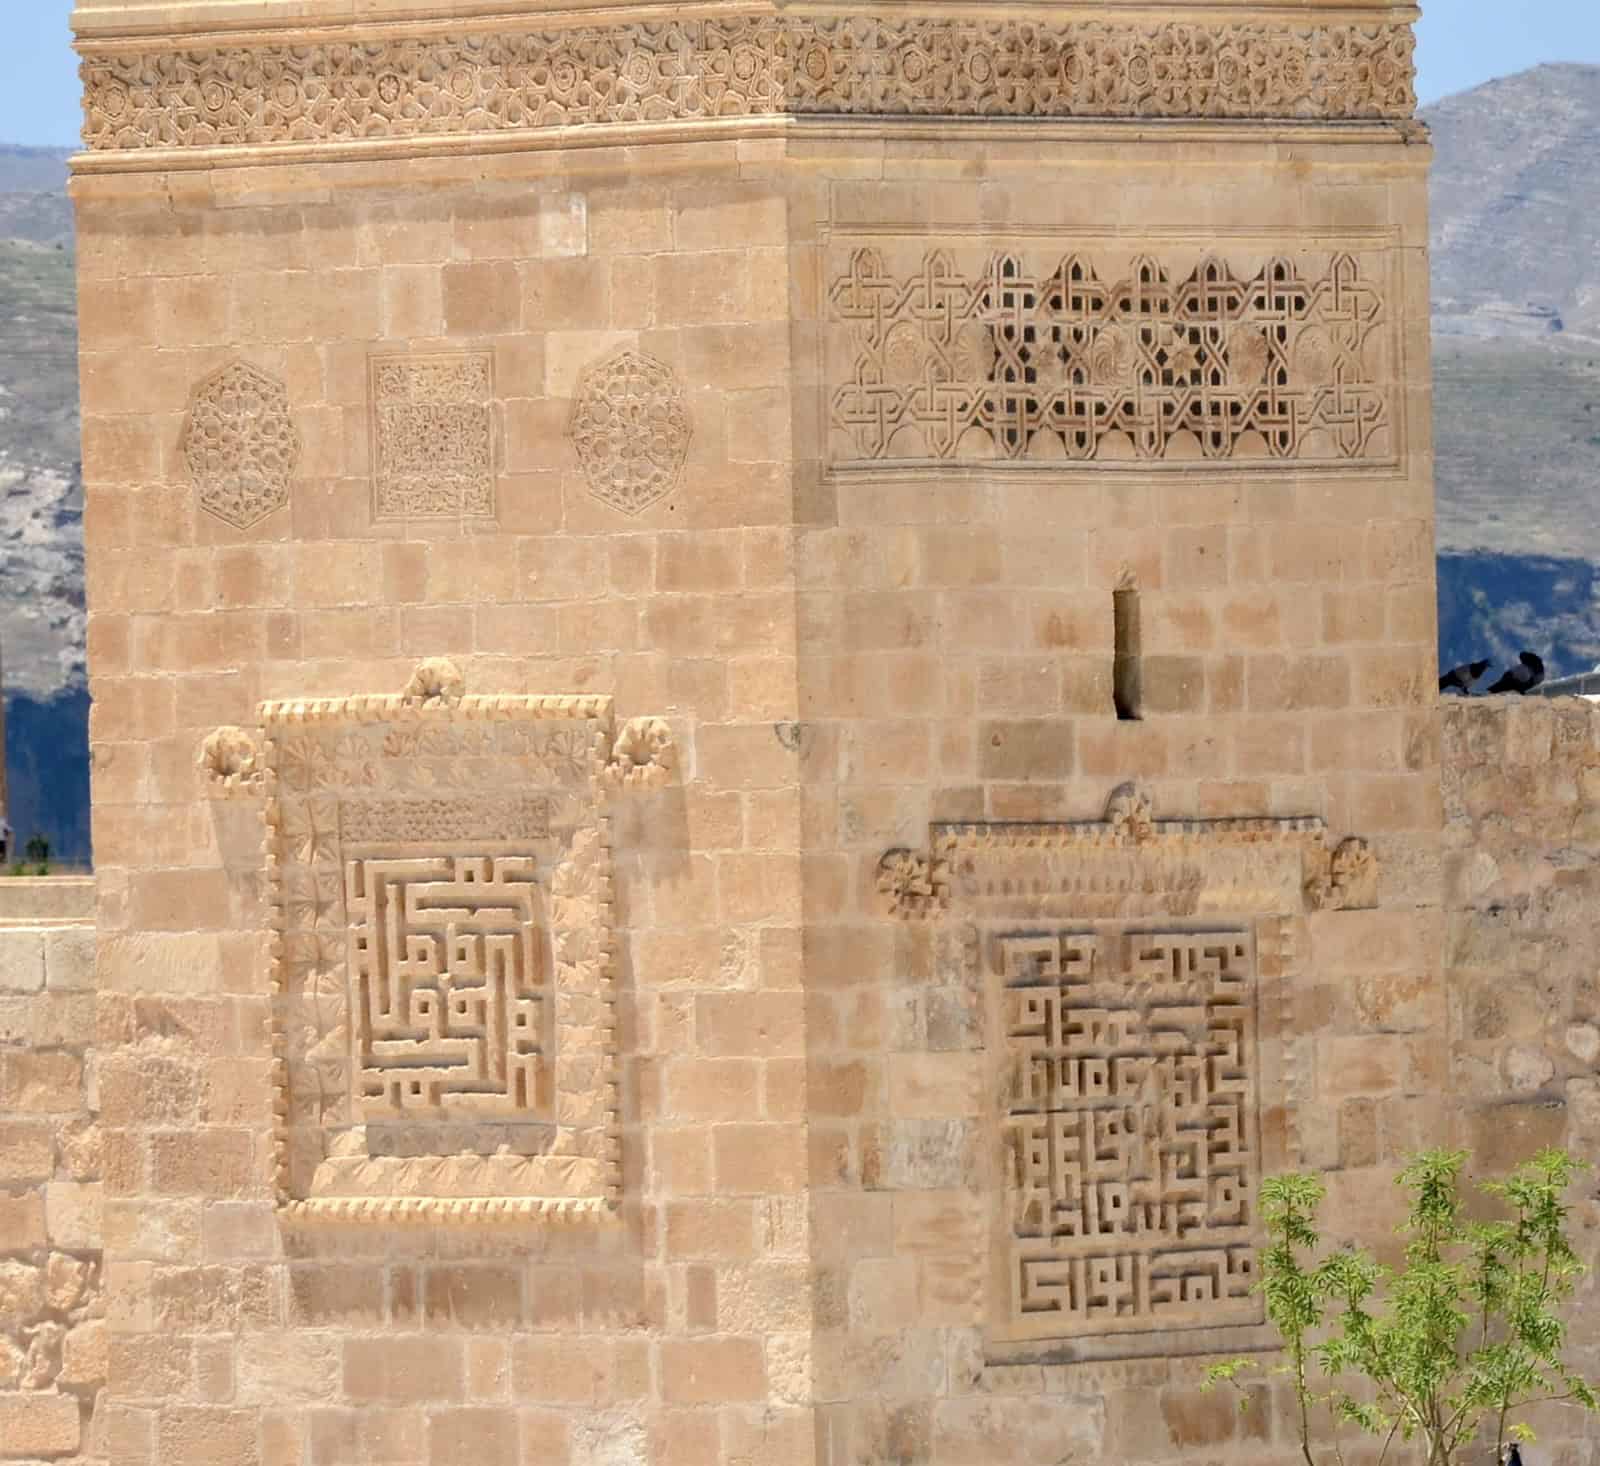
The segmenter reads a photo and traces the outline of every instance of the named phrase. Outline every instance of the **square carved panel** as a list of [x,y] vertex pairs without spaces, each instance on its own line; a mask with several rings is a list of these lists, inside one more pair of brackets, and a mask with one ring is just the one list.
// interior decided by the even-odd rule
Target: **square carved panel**
[[1004,1328],[1009,1338],[1086,1338],[1160,1330],[1261,1324],[1265,1313],[1255,1287],[1255,1203],[1261,1176],[1257,993],[1253,933],[1247,925],[1168,927],[1098,923],[1073,929],[1052,925],[984,934],[997,1013],[1005,1113],[1001,1119],[1006,1221]]
[[467,698],[452,706],[378,697],[266,705],[263,711],[274,966],[274,1026],[282,1066],[277,1164],[281,1200],[294,1211],[316,1215],[471,1219],[499,1215],[604,1213],[617,1199],[620,1173],[612,962],[611,863],[602,779],[611,750],[610,703],[604,698]]
[[1156,819],[1144,795],[1125,785],[1111,794],[1105,819],[1080,822],[934,825],[928,852],[891,849],[880,862],[878,886],[894,916],[937,923],[936,944],[949,952],[983,1008],[985,1180],[988,1202],[986,1354],[994,1363],[1091,1361],[1276,1347],[1256,1286],[1262,1178],[1297,1166],[1300,1107],[1291,1017],[1309,908],[1370,903],[1376,876],[1366,843],[1352,837],[1330,851],[1321,819]]
[[370,372],[374,513],[378,519],[493,515],[495,511],[495,472],[493,430],[493,362],[489,352],[372,356]]

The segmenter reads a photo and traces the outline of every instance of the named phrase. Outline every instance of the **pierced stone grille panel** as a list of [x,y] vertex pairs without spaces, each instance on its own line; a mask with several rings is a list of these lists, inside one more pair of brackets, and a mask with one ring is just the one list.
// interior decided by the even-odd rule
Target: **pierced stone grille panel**
[[1091,930],[1047,929],[989,936],[990,980],[997,984],[1005,1055],[1003,1138],[1010,1302],[1003,1333],[1012,1339],[1069,1338],[1261,1323],[1262,1300],[1252,1295],[1260,1160],[1254,943],[1249,930],[1161,931],[1099,923]]
[[372,407],[375,514],[379,518],[493,516],[495,509],[493,434],[493,372],[490,352],[377,357],[370,361]]
[[1413,42],[1409,25],[1168,22],[1160,24],[759,15],[418,38],[371,35],[362,40],[289,39],[253,45],[89,50],[84,59],[84,144],[94,152],[350,142],[795,113],[866,116],[1405,119],[1415,112]]
[[428,859],[353,859],[345,865],[354,1106],[366,1120],[400,1118],[413,1111],[445,1112],[450,1116],[544,1113],[550,1104],[549,999],[532,859],[455,857]]
[[1398,448],[1391,404],[1394,344],[1379,255],[1341,252],[1237,260],[1196,254],[1109,260],[1102,250],[923,248],[919,255],[866,245],[851,250],[830,278],[828,350],[830,454],[835,463],[1016,461],[1131,461],[1154,466],[1205,461],[1348,465],[1391,463]]

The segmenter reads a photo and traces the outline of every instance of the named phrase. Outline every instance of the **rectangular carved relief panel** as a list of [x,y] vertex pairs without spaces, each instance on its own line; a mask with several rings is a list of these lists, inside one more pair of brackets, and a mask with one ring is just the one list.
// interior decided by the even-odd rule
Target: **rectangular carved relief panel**
[[603,1212],[616,1198],[621,1173],[616,1098],[609,829],[603,794],[613,745],[608,699],[510,697],[416,706],[399,697],[269,705],[264,709],[270,896],[274,927],[275,1024],[284,1072],[277,1175],[287,1207],[314,1215],[454,1218],[502,1214]]
[[417,517],[492,516],[495,511],[495,474],[493,432],[493,362],[488,351],[405,356],[381,355],[370,359],[374,515],[380,519]]
[[1395,378],[1398,344],[1386,252],[1358,239],[1343,247],[1306,248],[1289,239],[1218,246],[1188,241],[1127,243],[1083,237],[931,242],[923,235],[836,239],[827,253],[826,381],[829,458],[837,466],[973,463],[1112,464],[1158,467],[1223,461],[1235,466],[1392,466],[1399,450]]
[[986,1354],[993,1363],[1086,1361],[1274,1347],[1255,1278],[1261,1180],[1298,1164],[1298,1070],[1291,1018],[1308,909],[1375,904],[1377,865],[1366,842],[1351,836],[1331,849],[1320,818],[1155,819],[1148,797],[1128,784],[1113,791],[1101,821],[933,825],[928,850],[890,849],[879,862],[877,884],[888,911],[903,920],[937,924],[935,941],[963,970],[984,1008],[986,1185],[990,1243],[987,1261]]
[[361,1119],[382,1122],[414,1113],[493,1116],[548,1113],[551,1096],[550,994],[538,912],[536,873],[531,857],[451,857],[348,860],[345,873],[352,1046],[352,1100]]
[[1000,931],[986,938],[1005,1051],[1003,1142],[1008,1281],[1007,1332],[1013,1338],[1068,1338],[1188,1327],[1260,1324],[1263,1302],[1253,1294],[1256,1195],[1261,1176],[1254,945],[1249,927],[1165,931],[1100,923],[1085,930]]

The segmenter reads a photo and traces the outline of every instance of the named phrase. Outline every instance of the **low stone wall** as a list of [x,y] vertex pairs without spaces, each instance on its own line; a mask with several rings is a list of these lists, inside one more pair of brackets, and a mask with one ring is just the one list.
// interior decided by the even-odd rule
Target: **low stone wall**
[[22,921],[30,923],[92,921],[94,916],[95,882],[92,876],[17,877],[0,874],[0,922]]
[[1578,699],[1494,699],[1449,701],[1443,719],[1442,779],[1446,819],[1444,862],[1447,967],[1451,974],[1454,1089],[1472,1110],[1494,1109],[1494,1121],[1474,1127],[1480,1164],[1510,1162],[1536,1143],[1590,1142],[1597,1138],[1580,1115],[1600,1120],[1600,1082],[1594,1078],[1600,1047],[1600,708]]
[[0,1459],[80,1460],[98,1456],[97,1412],[107,1367],[101,1289],[101,1138],[96,1112],[93,1049],[96,1027],[91,880],[0,880]]
[[[1600,706],[1577,698],[1446,699],[1443,713],[1441,770],[1446,821],[1443,868],[1452,1091],[1459,1126],[1453,1140],[1470,1151],[1475,1176],[1502,1173],[1543,1146],[1561,1146],[1591,1164],[1600,1162],[1600,758]],[[1580,1252],[1591,1269],[1573,1318],[1573,1339],[1588,1375],[1600,1365],[1600,1323],[1592,1304],[1600,1258],[1600,1206],[1593,1171],[1575,1189],[1574,1221]],[[1562,1410],[1544,1422],[1537,1461],[1590,1460],[1572,1434],[1586,1430],[1581,1412]]]

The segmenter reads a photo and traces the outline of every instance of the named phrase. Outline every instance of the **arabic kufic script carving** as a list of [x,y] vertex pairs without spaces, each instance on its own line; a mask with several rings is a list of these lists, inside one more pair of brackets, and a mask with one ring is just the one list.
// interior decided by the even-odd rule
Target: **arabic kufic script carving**
[[1046,931],[998,936],[991,943],[992,980],[999,982],[1008,1070],[1005,1130],[1011,1295],[1007,1332],[1014,1338],[1064,1338],[1261,1322],[1263,1305],[1254,1295],[1255,1192],[1260,1178],[1256,1060],[1256,984],[1251,937],[1246,931],[1154,932],[1102,928],[1089,932]]
[[425,1110],[481,1115],[528,1114],[548,1102],[547,994],[537,921],[533,860],[518,857],[351,860],[345,866],[354,1061],[351,1065],[355,1108],[369,1119],[396,1119],[408,1111]]

